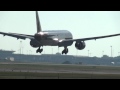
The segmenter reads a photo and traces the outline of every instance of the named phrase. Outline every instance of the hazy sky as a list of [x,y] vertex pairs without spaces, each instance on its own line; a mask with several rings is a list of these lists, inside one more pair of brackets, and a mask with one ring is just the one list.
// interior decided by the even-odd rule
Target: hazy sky
[[[39,11],[40,20],[42,27],[43,30],[68,30],[72,33],[74,38],[82,38],[89,37],[106,35],[120,33],[120,11]],[[37,31],[36,30],[36,22],[35,11],[0,11],[0,31],[3,32],[10,32],[17,33],[34,35]],[[80,55],[87,56],[88,54],[88,49],[90,54],[91,52],[91,56],[94,56],[101,57],[104,50],[104,54],[111,56],[111,45],[113,48],[113,56],[117,56],[120,51],[120,36],[116,36],[118,37],[113,37],[102,39],[86,41],[86,47],[84,50],[78,51],[80,50],[77,51],[75,47],[75,42],[72,46],[68,47],[69,51],[68,55]],[[0,49],[9,50],[15,50],[17,54],[18,52],[19,54],[20,45],[20,41],[22,41],[23,51],[24,54],[33,53],[31,54],[36,54],[36,52],[37,48],[32,48],[30,45],[30,41],[29,39],[23,40],[17,40],[16,38],[5,36],[7,37],[3,37],[3,35],[0,35]],[[46,54],[51,54],[53,50],[53,54],[55,54],[57,51],[58,53],[58,47],[54,47],[48,46],[50,47],[43,47],[44,51],[42,52]],[[60,49],[59,47],[59,52],[61,53],[64,48],[62,46]]]

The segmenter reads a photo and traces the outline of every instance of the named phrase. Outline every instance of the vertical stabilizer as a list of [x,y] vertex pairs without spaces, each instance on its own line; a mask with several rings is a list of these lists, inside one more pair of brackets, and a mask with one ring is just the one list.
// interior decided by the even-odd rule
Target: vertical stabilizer
[[39,18],[38,11],[36,11],[36,19],[37,29],[37,33],[42,31]]

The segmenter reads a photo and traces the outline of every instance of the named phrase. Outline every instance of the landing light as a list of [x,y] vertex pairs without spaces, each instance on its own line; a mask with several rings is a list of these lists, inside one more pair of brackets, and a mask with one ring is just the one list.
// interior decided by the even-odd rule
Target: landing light
[[37,34],[44,35],[44,33],[42,32],[40,32]]
[[58,41],[60,42],[64,41],[62,40]]
[[58,38],[54,38],[53,40],[58,41]]

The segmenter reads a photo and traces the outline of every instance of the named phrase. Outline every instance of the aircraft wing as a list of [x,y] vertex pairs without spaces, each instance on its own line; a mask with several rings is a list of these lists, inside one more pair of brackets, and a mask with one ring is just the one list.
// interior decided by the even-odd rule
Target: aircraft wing
[[[3,36],[9,36],[14,37],[18,39],[24,39],[25,41],[26,38],[30,39],[34,39],[34,36],[32,35],[21,34],[15,33],[10,33],[0,32],[0,34],[3,34]],[[49,38],[55,35],[49,35],[45,34],[43,38],[46,38],[44,37]]]
[[120,34],[113,34],[111,35],[102,36],[92,37],[85,38],[77,39],[73,39],[63,40],[62,42],[77,41],[82,41],[93,40],[105,38],[117,36],[119,36]]
[[30,39],[34,39],[34,36],[32,35],[18,34],[16,33],[10,33],[0,32],[0,34],[3,34],[5,36],[9,36],[14,37],[18,39],[24,39],[25,41],[26,38]]

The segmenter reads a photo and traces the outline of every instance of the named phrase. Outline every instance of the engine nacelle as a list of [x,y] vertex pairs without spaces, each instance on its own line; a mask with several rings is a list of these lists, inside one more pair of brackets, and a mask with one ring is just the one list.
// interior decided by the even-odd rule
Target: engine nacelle
[[81,50],[83,50],[86,46],[85,42],[81,41],[82,42],[76,42],[75,45],[76,49]]
[[30,42],[30,45],[35,48],[39,47],[40,46],[38,42],[34,39],[33,38]]

